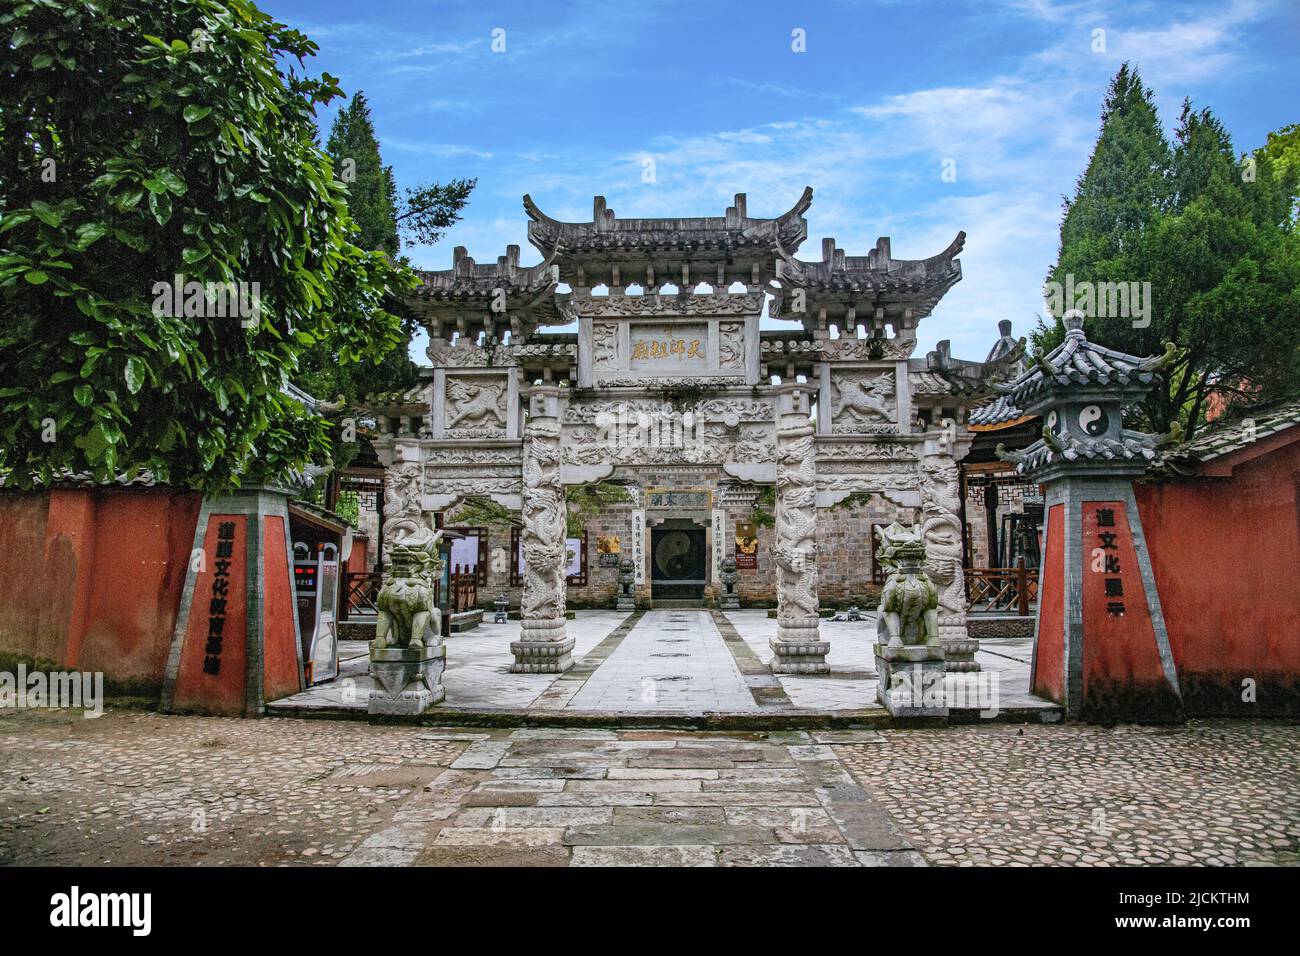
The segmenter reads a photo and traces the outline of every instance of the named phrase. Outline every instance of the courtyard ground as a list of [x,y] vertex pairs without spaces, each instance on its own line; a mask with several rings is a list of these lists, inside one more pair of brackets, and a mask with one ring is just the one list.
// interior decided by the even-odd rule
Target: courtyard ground
[[[519,622],[485,623],[447,639],[446,698],[436,711],[552,718],[591,714],[653,716],[721,714],[743,718],[830,715],[838,717],[884,718],[885,712],[876,699],[877,677],[874,667],[875,616],[856,622],[824,620],[820,634],[830,642],[829,676],[773,675],[769,666],[778,623],[763,610],[715,612],[687,609],[660,609],[635,613],[584,609],[567,623],[567,633],[574,639],[573,668],[563,674],[511,674],[511,642],[519,638]],[[990,693],[983,711],[1058,720],[1059,707],[1028,692],[1032,638],[985,640],[979,653],[981,692]],[[364,712],[372,680],[367,674],[368,644],[360,640],[342,643],[340,679],[270,705],[278,714]]]
[[988,723],[932,730],[695,733],[679,731],[550,728],[470,730],[284,718],[249,720],[173,716],[112,708],[96,720],[66,711],[0,711],[0,864],[529,865],[671,864],[688,865],[964,865],[1295,864],[1300,861],[1300,727],[1278,723],[1202,722],[1167,728]]

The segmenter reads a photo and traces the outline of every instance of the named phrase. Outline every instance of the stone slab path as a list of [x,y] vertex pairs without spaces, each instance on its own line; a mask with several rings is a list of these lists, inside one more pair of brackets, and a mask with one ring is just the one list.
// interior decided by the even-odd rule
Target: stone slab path
[[711,616],[699,610],[652,610],[644,613],[605,661],[587,679],[581,688],[566,705],[567,709],[665,713],[718,712],[739,712],[758,709],[732,654]]
[[[450,766],[404,802],[392,816],[391,825],[365,839],[341,864],[345,866],[468,865],[667,865],[676,866],[787,865],[845,866],[925,864],[886,812],[847,772],[833,748],[809,734],[689,735],[668,731],[521,729],[505,734],[479,735]],[[880,740],[872,732],[839,733],[834,739]]]

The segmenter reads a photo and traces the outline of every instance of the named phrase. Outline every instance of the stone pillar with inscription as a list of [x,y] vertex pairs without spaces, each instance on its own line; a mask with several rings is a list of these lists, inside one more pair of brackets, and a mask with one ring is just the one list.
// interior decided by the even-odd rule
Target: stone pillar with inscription
[[815,386],[804,383],[792,383],[776,388],[776,486],[774,558],[777,570],[778,634],[770,643],[774,653],[770,667],[776,673],[813,674],[830,673],[826,658],[830,643],[821,639],[819,632],[816,550],[817,489],[813,423],[810,417],[810,397]]
[[528,417],[525,427],[523,461],[523,525],[519,542],[525,562],[521,603],[521,638],[510,645],[515,658],[510,671],[518,673],[559,673],[571,668],[574,640],[566,635],[566,584],[565,580],[567,515],[561,469],[560,387],[540,384],[527,391]]
[[304,688],[303,656],[294,597],[288,504],[291,489],[251,486],[202,502],[166,668],[160,706],[162,712],[261,717],[267,702],[294,694]]
[[1063,704],[1068,717],[1088,719],[1180,719],[1183,711],[1179,680],[1132,485],[1155,457],[1160,438],[1123,428],[1122,411],[1146,395],[1156,375],[1174,354],[1172,345],[1162,357],[1138,358],[1095,345],[1087,340],[1079,313],[1065,315],[1066,340],[1025,374],[1000,388],[1022,414],[1040,414],[1044,424],[1042,437],[1020,453],[998,453],[1016,464],[1018,473],[1045,486],[1045,524],[1031,681],[1032,691]]

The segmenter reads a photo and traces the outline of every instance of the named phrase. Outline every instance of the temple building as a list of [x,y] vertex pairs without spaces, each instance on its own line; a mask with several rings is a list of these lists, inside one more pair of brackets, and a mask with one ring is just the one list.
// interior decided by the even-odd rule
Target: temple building
[[[749,216],[744,193],[720,217],[621,219],[597,196],[590,222],[556,221],[525,195],[529,239],[542,257],[536,265],[522,266],[517,245],[493,263],[479,264],[457,247],[451,270],[427,272],[404,304],[429,333],[428,360],[416,388],[371,398],[377,431],[372,443],[386,474],[379,531],[383,558],[400,539],[423,528],[455,528],[464,561],[472,559],[482,600],[504,595],[524,619],[515,659],[519,670],[561,670],[568,664],[563,625],[566,607],[613,606],[624,578],[638,606],[713,604],[720,596],[724,562],[735,561],[735,592],[742,604],[776,604],[778,611],[775,669],[816,674],[826,667],[816,622],[820,608],[871,603],[882,578],[875,557],[875,528],[896,521],[924,526],[930,574],[940,589],[940,629],[950,669],[974,669],[975,642],[967,634],[964,567],[970,560],[959,465],[976,440],[968,413],[995,394],[993,385],[1022,373],[1024,344],[1011,339],[1009,322],[984,362],[955,359],[944,342],[924,357],[915,355],[918,325],[960,278],[964,232],[930,259],[896,260],[886,237],[864,256],[851,256],[826,238],[818,261],[799,259],[813,190],[807,189],[790,210],[771,220]],[[760,317],[788,321],[789,329],[760,329]]]

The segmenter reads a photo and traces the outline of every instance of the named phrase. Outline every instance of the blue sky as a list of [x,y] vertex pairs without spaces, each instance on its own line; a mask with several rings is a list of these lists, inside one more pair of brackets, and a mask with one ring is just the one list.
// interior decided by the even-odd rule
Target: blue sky
[[[894,256],[913,259],[936,254],[964,228],[963,278],[919,329],[920,354],[948,337],[957,356],[982,359],[1005,317],[1024,335],[1042,310],[1041,283],[1056,254],[1061,203],[1088,161],[1106,83],[1123,60],[1133,61],[1156,92],[1163,121],[1171,128],[1185,95],[1223,118],[1239,151],[1260,145],[1269,131],[1300,120],[1296,101],[1300,6],[1293,0],[1226,0],[1198,3],[1026,0],[828,2],[588,1],[440,3],[409,0],[263,0],[263,9],[312,36],[322,50],[310,67],[339,76],[344,90],[367,92],[386,162],[394,166],[399,186],[463,176],[479,178],[464,219],[435,246],[406,250],[419,267],[450,268],[453,245],[464,245],[479,262],[496,258],[510,242],[523,246],[525,264],[540,258],[528,243],[520,197],[528,191],[548,215],[589,221],[593,194],[603,194],[619,216],[721,215],[735,192],[747,192],[750,215],[771,217],[789,209],[806,184],[816,189],[801,258],[819,259],[821,237],[834,236],[849,254],[866,254],[879,234],[891,236]],[[655,183],[641,181],[645,158],[654,158]],[[792,50],[794,30],[804,30],[806,52]],[[496,29],[504,30],[505,52],[491,50]],[[942,178],[946,159],[955,161],[955,182]],[[320,117],[327,132],[334,111]]]

